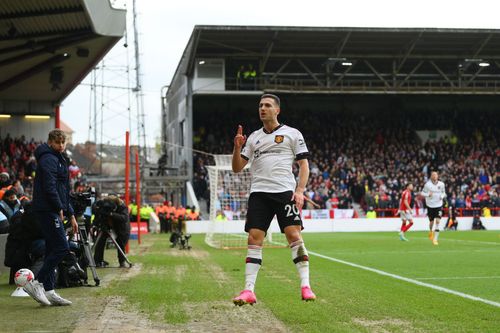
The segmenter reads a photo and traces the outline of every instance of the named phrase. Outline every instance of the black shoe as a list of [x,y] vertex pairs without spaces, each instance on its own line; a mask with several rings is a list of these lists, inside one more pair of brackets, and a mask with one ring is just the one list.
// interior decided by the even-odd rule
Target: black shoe
[[124,262],[120,262],[119,267],[122,268],[127,268],[128,267],[126,263]]
[[96,263],[96,267],[99,268],[104,268],[108,266],[109,264],[108,262],[104,261]]

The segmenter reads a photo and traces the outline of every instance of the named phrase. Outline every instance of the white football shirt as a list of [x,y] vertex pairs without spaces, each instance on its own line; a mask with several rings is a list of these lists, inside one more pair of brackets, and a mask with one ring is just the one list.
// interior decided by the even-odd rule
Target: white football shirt
[[304,139],[301,133],[296,129],[282,124],[271,132],[266,132],[264,128],[254,131],[248,138],[241,151],[241,156],[246,160],[251,162],[250,170],[251,174],[251,188],[250,192],[257,192],[278,193],[288,191],[295,191],[296,185],[295,177],[292,172],[292,166],[295,159],[299,160],[307,157],[309,153]]
[[[430,180],[426,182],[421,193],[425,198],[426,203],[427,207],[434,208],[443,207],[443,200],[446,196],[445,190],[445,186],[443,182],[439,181],[435,184]],[[432,193],[432,196],[429,195]]]

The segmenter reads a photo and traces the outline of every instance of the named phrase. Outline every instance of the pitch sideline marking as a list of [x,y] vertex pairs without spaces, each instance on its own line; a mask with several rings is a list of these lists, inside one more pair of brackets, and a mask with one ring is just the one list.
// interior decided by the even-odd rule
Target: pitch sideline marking
[[335,262],[341,263],[350,266],[385,276],[411,283],[417,285],[429,288],[464,298],[485,303],[500,308],[500,303],[460,292],[446,288],[423,282],[383,271],[365,266],[364,266],[328,256],[308,250],[308,253],[321,258]]
[[450,239],[446,238],[446,241],[464,242],[469,242],[482,244],[495,245],[500,246],[500,243],[498,242],[479,241],[471,240],[452,239]]
[[452,280],[471,279],[500,279],[500,276],[475,276],[477,277],[472,276],[470,277],[432,277],[414,278],[417,280]]
[[[495,245],[500,246],[500,242],[492,242],[484,241],[470,240],[454,239],[446,238],[445,237],[446,241],[463,242],[474,243],[491,245]],[[427,237],[423,237],[415,236],[411,239],[426,240],[427,240]]]

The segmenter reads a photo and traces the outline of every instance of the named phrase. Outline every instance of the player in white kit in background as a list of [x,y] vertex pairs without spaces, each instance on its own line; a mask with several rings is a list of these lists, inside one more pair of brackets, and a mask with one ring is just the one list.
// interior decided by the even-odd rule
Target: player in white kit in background
[[421,194],[425,199],[426,204],[427,208],[427,215],[428,215],[430,224],[429,225],[430,232],[429,233],[429,237],[434,245],[438,245],[439,231],[439,225],[442,215],[443,199],[446,198],[445,186],[443,182],[438,180],[438,174],[435,170],[431,174],[430,180],[426,182],[422,191]]

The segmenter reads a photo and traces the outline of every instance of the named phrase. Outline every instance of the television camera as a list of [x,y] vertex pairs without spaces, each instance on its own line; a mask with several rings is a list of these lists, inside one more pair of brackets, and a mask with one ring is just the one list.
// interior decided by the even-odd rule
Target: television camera
[[76,217],[81,217],[84,213],[87,208],[91,207],[96,198],[96,193],[94,188],[90,188],[90,190],[86,192],[73,192],[70,194],[70,198],[73,209]]
[[172,233],[170,237],[171,248],[177,247],[182,250],[185,249],[189,250],[192,248],[189,244],[189,240],[191,237],[191,235],[185,232],[186,227],[185,224],[185,217],[181,216],[175,221],[174,221]]
[[95,286],[99,286],[100,280],[96,270],[96,265],[91,250],[89,239],[90,220],[85,218],[83,215],[87,207],[91,207],[96,198],[96,194],[95,189],[91,187],[88,192],[76,192],[70,194],[70,199],[78,225],[78,233],[76,239],[76,247],[80,250],[77,252],[81,255],[77,259],[85,273],[83,278],[86,285],[88,280],[85,268],[89,267],[91,271],[95,284]]

